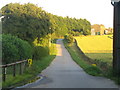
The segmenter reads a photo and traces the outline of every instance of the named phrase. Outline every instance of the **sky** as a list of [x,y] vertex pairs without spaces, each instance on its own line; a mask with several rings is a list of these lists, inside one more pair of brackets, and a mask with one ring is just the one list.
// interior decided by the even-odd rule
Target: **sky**
[[17,3],[15,2],[23,4],[24,3],[29,3],[27,2],[37,4],[38,6],[43,8],[43,10],[44,10],[55,15],[61,16],[66,17],[64,16],[74,17],[80,19],[78,18],[86,19],[91,22],[92,26],[94,24],[101,24],[105,25],[106,28],[111,27],[113,27],[113,6],[111,4],[111,0],[0,0],[0,8],[1,8],[5,5],[9,3]]

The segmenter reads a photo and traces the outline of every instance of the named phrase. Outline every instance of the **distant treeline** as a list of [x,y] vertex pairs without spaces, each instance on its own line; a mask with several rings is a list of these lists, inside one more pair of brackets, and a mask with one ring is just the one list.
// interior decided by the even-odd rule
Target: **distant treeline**
[[42,9],[42,8],[30,3],[27,4],[11,3],[3,7],[2,8],[2,15],[4,15],[4,18],[2,19],[3,33],[6,34],[11,34],[29,42],[33,42],[37,37],[39,41],[41,39],[39,38],[44,38],[45,36],[49,34],[53,34],[57,36],[64,36],[65,34],[69,34],[69,33],[74,35],[76,32],[80,34],[87,35],[89,35],[90,34],[91,26],[90,22],[85,19],[79,19],[66,17],[62,17],[60,16],[54,15],[43,10]]

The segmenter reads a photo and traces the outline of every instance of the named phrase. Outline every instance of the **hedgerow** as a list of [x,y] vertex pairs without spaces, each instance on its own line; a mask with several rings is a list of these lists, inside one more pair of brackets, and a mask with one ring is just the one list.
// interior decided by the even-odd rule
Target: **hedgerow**
[[15,36],[13,36],[9,34],[5,35],[4,33],[2,36],[2,60],[4,61],[1,61],[5,64],[11,63],[17,61],[26,59],[31,58],[32,58],[32,48],[30,44],[28,42],[21,39]]

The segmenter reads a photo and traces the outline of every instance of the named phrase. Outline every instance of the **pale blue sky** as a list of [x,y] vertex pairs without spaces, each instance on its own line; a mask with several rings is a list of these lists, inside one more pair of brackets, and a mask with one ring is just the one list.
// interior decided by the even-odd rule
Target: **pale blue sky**
[[40,7],[43,7],[43,9],[50,13],[61,16],[66,16],[80,18],[85,18],[91,22],[91,24],[103,24],[107,27],[113,27],[113,6],[111,4],[111,0],[0,0],[0,8],[7,4],[12,2],[13,3],[17,2],[20,3],[28,3],[28,2],[36,4]]

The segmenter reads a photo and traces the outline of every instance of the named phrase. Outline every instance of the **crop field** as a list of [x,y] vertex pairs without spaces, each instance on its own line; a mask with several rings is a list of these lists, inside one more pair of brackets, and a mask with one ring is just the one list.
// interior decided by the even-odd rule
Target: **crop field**
[[113,40],[111,35],[105,35],[103,36],[87,36],[75,37],[75,38],[77,41],[78,45],[84,53],[112,53],[113,48],[112,50],[113,44],[112,46]]
[[102,36],[87,36],[73,37],[76,39],[77,43],[80,48],[85,54],[87,56],[90,58],[94,59],[95,60],[96,59],[101,60],[106,62],[107,61],[109,63],[111,63],[112,61],[113,56],[112,58],[113,43],[112,35],[104,35]]

